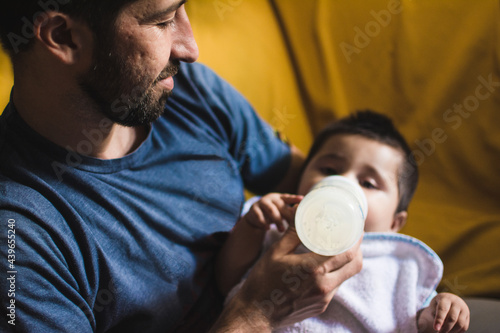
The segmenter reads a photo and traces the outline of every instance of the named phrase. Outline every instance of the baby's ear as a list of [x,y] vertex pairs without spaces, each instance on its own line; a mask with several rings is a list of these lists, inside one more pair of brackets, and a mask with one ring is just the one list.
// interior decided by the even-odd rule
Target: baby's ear
[[400,229],[405,225],[408,215],[407,211],[402,211],[398,212],[394,215],[393,220],[391,227],[391,231],[395,232],[399,232]]

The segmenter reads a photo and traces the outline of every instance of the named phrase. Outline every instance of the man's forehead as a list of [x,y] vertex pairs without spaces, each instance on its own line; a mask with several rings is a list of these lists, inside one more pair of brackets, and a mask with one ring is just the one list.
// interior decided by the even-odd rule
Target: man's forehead
[[146,21],[154,19],[155,17],[174,12],[186,2],[186,0],[138,0],[132,2],[128,5],[123,8],[122,13],[126,15],[132,16],[141,21]]

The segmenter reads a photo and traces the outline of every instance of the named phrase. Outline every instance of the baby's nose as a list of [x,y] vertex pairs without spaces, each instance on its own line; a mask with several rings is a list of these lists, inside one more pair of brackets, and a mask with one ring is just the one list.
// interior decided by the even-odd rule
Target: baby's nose
[[347,172],[339,173],[339,175],[347,178],[357,183],[358,181],[356,173],[355,173],[351,171],[345,171]]

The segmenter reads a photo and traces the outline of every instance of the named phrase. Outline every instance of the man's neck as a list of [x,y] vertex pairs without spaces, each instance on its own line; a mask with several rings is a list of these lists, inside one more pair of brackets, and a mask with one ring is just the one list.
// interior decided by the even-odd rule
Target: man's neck
[[95,108],[92,104],[80,96],[61,96],[61,92],[57,91],[49,92],[42,89],[30,89],[16,84],[13,91],[13,102],[22,119],[34,130],[47,139],[60,146],[86,156],[103,159],[114,159],[124,157],[137,149],[147,136],[148,130],[144,127],[125,127],[112,122]]

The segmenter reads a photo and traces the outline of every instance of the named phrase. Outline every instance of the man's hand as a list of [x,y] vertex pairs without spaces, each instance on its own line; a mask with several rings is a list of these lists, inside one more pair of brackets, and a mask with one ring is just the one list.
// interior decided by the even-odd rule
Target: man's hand
[[360,249],[361,239],[355,246],[345,253],[331,257],[321,256],[314,253],[297,254],[293,253],[300,241],[294,228],[290,227],[281,239],[272,246],[255,265],[241,289],[229,303],[219,321],[212,331],[217,332],[255,332],[256,328],[260,332],[269,331],[273,328],[288,325],[318,315],[325,311],[336,291],[343,282],[360,271],[362,266],[362,254]]
[[418,332],[438,332],[442,333],[453,332],[466,332],[469,326],[470,314],[469,309],[464,300],[457,296],[449,293],[441,293],[435,296],[428,307],[422,310],[418,318]]

